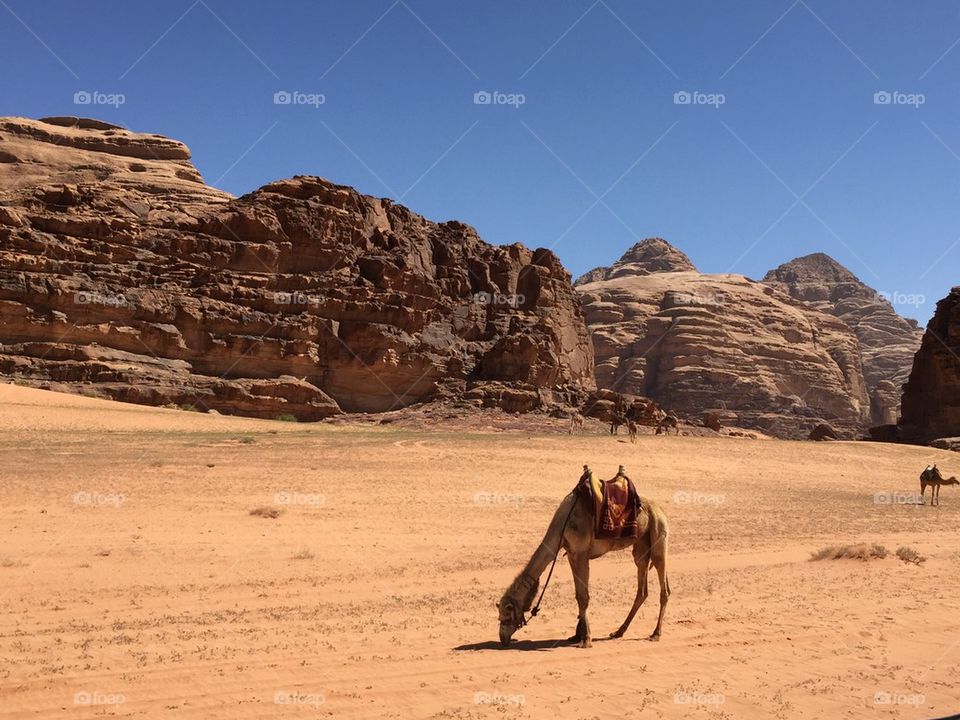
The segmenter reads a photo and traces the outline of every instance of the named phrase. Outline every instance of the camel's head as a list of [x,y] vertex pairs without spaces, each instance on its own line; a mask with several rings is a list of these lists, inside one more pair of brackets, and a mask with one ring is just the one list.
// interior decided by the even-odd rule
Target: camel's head
[[505,646],[509,644],[514,633],[525,624],[525,613],[530,611],[539,584],[538,580],[532,578],[522,573],[514,581],[497,604],[499,615],[499,633],[501,643]]
[[523,624],[523,612],[521,608],[511,596],[507,592],[497,604],[499,615],[499,635],[502,646],[507,646],[511,641],[512,636]]

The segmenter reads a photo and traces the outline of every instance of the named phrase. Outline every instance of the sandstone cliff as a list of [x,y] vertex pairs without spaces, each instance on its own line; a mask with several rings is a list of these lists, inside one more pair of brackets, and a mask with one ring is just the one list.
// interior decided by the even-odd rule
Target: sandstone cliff
[[928,325],[904,390],[902,402],[901,438],[925,442],[938,438],[960,436],[960,287],[954,287],[946,298],[939,301],[934,316]]
[[755,428],[780,437],[805,438],[821,421],[831,424],[844,438],[862,434],[870,413],[857,336],[839,319],[799,302],[770,286],[736,275],[707,275],[699,273],[684,255],[659,238],[640,242],[609,268],[597,268],[578,280],[585,317],[593,335],[598,386],[649,397],[662,406],[694,419],[706,412],[717,412],[726,423]]
[[922,332],[915,321],[900,316],[887,299],[863,283],[847,269],[825,254],[815,253],[788,262],[767,273],[762,281],[787,293],[798,300],[837,317],[854,330],[860,342],[863,370],[871,402],[871,424],[878,425],[896,423],[899,417],[901,388],[908,378],[913,362],[913,357],[920,346]]
[[532,410],[553,392],[594,388],[592,348],[569,276],[551,251],[489,245],[464,223],[433,223],[401,206],[313,176],[281,180],[238,199],[204,184],[184,144],[155,135],[133,133],[95,120],[0,118],[0,373],[26,382],[149,404],[175,403],[263,417],[288,414],[307,421],[346,411],[386,411],[446,394],[512,410]]

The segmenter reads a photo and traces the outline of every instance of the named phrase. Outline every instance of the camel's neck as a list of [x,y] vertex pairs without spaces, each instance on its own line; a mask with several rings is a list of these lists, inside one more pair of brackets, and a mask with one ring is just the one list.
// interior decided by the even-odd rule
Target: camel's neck
[[561,504],[557,510],[542,540],[519,575],[515,579],[506,593],[516,599],[524,611],[529,610],[532,605],[539,583],[539,579],[558,553],[562,539],[563,525],[570,512],[571,503],[576,502],[576,498],[571,494]]

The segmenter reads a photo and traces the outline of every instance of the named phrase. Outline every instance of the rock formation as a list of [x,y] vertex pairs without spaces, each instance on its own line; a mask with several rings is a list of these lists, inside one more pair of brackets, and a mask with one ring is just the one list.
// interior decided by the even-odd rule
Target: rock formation
[[934,315],[929,323],[914,361],[902,398],[902,417],[899,433],[903,439],[925,442],[940,438],[957,438],[960,434],[960,287],[954,287],[946,298],[939,301]]
[[843,321],[798,301],[770,286],[736,275],[707,275],[699,273],[684,255],[659,238],[641,241],[610,268],[597,268],[576,281],[587,323],[593,333],[597,384],[603,388],[650,397],[665,409],[689,418],[702,418],[704,412],[716,412],[723,424],[754,428],[779,437],[805,438],[819,423],[829,423],[841,437],[854,437],[863,432],[869,417],[869,401],[864,380],[857,337]]
[[767,273],[762,281],[787,293],[798,300],[837,317],[854,330],[860,342],[863,370],[871,402],[871,422],[875,425],[896,423],[899,417],[901,388],[910,373],[914,355],[920,346],[922,332],[915,321],[900,316],[887,299],[863,283],[847,269],[823,253],[815,253],[788,262]]
[[552,393],[594,388],[592,347],[569,276],[551,251],[489,245],[460,222],[434,223],[389,200],[369,197],[314,176],[277,181],[238,199],[206,185],[192,164],[186,145],[157,135],[140,134],[94,120],[0,118],[0,373],[25,382],[148,404],[190,404],[199,408],[264,417],[288,414],[307,421],[346,411],[379,412],[447,395],[510,410],[527,410],[549,401]]

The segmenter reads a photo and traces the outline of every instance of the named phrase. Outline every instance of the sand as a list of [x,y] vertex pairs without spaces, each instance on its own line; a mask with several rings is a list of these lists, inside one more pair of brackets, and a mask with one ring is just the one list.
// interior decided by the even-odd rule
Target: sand
[[[895,502],[877,493],[918,494],[918,473],[930,461],[960,475],[960,456],[937,450],[884,444],[642,436],[636,444],[598,433],[583,436],[272,422],[127,405],[0,384],[0,717],[353,718],[787,718],[932,717],[960,710],[960,572],[960,491],[945,487],[940,508]],[[590,618],[596,641],[589,650],[558,644],[576,625],[576,606],[568,567],[562,557],[540,614],[506,650],[498,647],[496,601],[538,543],[559,500],[574,485],[584,462],[606,476],[623,463],[644,494],[661,501],[671,521],[669,572],[672,590],[661,642],[650,642],[659,589],[653,573],[650,597],[623,640],[601,639],[620,624],[635,593],[636,569],[628,552],[592,562]],[[892,552],[882,560],[808,560],[823,545],[880,542]],[[928,558],[920,566],[899,561],[892,551],[905,544]],[[283,509],[276,519],[249,514],[260,506]]]

